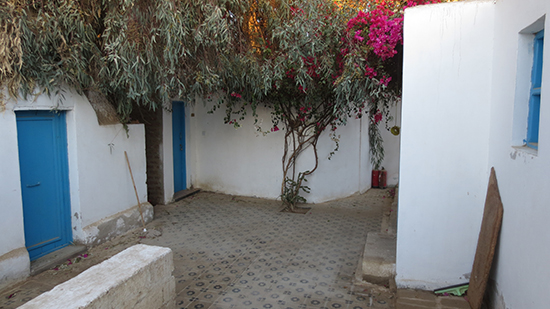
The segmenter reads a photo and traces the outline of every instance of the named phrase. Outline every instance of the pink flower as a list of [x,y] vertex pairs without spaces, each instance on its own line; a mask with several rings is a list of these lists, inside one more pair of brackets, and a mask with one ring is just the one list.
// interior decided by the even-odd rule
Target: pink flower
[[242,96],[240,94],[233,92],[232,91],[231,96],[238,98],[242,98]]
[[377,72],[372,68],[367,65],[365,71],[365,76],[368,76],[370,78],[375,78],[373,77],[377,76]]
[[382,120],[382,113],[378,112],[379,113],[375,114],[374,119],[375,124],[376,124]]
[[382,85],[387,86],[388,86],[388,84],[392,79],[392,77],[388,77],[384,76],[385,77],[382,77],[379,83]]
[[271,127],[271,132],[274,132],[279,131],[279,130],[278,126],[275,125],[272,129]]
[[291,79],[294,79],[295,77],[295,73],[294,69],[289,69],[291,70],[286,71],[286,76]]
[[360,36],[361,32],[361,30],[357,30],[355,33],[354,39],[358,41],[363,41],[364,39],[364,38]]

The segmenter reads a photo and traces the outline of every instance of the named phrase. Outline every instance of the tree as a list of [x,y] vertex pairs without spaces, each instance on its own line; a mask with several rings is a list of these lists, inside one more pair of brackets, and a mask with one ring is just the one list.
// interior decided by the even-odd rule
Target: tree
[[[305,201],[300,195],[300,190],[309,191],[303,182],[318,167],[317,142],[322,132],[345,125],[349,117],[369,116],[372,163],[378,167],[384,155],[378,125],[391,104],[399,98],[401,72],[392,61],[402,43],[402,11],[405,6],[417,4],[424,1],[347,0],[335,2],[328,0],[218,0],[202,1],[180,0],[0,0],[0,63],[0,86],[8,87],[11,96],[58,93],[66,86],[85,93],[92,91],[105,97],[116,107],[123,121],[127,121],[132,108],[136,105],[157,109],[175,97],[187,98],[188,102],[215,95],[220,98],[214,108],[226,109],[226,123],[238,126],[250,108],[254,117],[257,106],[267,106],[272,112],[273,123],[269,131],[285,130],[281,200],[293,211],[297,203]],[[305,171],[297,171],[296,160],[309,147],[313,148],[315,167]]]
[[[229,54],[220,57],[223,61],[216,72],[225,94],[216,108],[226,108],[226,123],[237,125],[250,106],[254,112],[259,105],[265,105],[272,111],[273,125],[271,131],[279,130],[280,124],[285,131],[284,153],[282,158],[283,180],[281,186],[281,199],[290,210],[294,211],[297,203],[305,201],[299,191],[310,191],[303,181],[318,168],[317,144],[321,134],[327,129],[333,132],[337,127],[345,124],[350,117],[368,115],[370,120],[371,159],[374,165],[379,165],[384,155],[378,124],[393,102],[398,99],[400,87],[388,88],[392,78],[387,71],[388,60],[397,53],[395,49],[402,40],[402,20],[401,15],[379,4],[367,12],[357,11],[358,3],[350,2],[341,4],[323,0],[285,2],[259,1],[250,7],[252,18],[245,19],[235,33],[244,33],[246,49],[232,49]],[[301,171],[297,169],[296,160],[311,146],[315,163],[312,169]],[[240,25],[230,21],[229,25]]]

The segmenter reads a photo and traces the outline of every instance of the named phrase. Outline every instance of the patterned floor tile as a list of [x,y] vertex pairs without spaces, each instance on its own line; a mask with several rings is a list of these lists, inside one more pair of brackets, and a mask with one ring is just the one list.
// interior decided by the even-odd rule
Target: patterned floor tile
[[359,196],[330,203],[314,205],[313,209],[305,215],[278,213],[279,203],[258,203],[256,199],[217,195],[213,199],[210,193],[201,193],[206,200],[217,202],[201,203],[182,201],[176,203],[177,207],[169,212],[178,219],[177,224],[167,225],[165,234],[171,237],[178,237],[179,242],[166,240],[175,251],[184,253],[175,256],[175,260],[181,260],[177,265],[193,264],[177,274],[177,280],[184,280],[178,286],[187,285],[180,295],[191,305],[195,303],[199,305],[210,304],[212,308],[366,308],[371,300],[350,294],[349,290],[368,232],[379,230],[381,219],[381,205],[366,205]]
[[[377,191],[374,195],[359,195],[336,201],[313,205],[311,210],[306,214],[280,213],[280,202],[244,197],[238,197],[204,192],[166,206],[155,206],[155,220],[149,224],[162,231],[162,236],[140,240],[144,244],[170,247],[173,251],[176,286],[176,309],[188,308],[287,309],[357,309],[368,308],[372,305],[379,308],[388,308],[391,300],[355,295],[350,291],[353,276],[362,253],[368,232],[380,230],[383,204],[382,193]],[[0,302],[0,307],[13,308],[25,297],[30,298],[36,296],[41,287],[30,288],[18,290],[10,299],[8,294]]]

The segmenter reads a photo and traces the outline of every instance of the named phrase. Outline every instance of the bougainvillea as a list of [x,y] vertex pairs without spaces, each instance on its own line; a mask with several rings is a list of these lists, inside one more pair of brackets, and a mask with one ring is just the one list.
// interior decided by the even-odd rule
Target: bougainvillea
[[[281,199],[292,209],[298,202],[305,201],[298,192],[310,190],[302,183],[318,166],[317,142],[321,134],[328,129],[334,141],[338,141],[335,130],[351,117],[368,116],[371,157],[374,166],[379,165],[384,155],[378,124],[388,119],[389,106],[399,97],[400,68],[396,60],[402,41],[403,9],[408,6],[430,3],[434,1],[352,0],[219,0],[203,1],[179,0],[98,0],[80,1],[58,0],[0,0],[0,40],[6,52],[0,54],[0,87],[8,87],[12,96],[56,92],[67,86],[80,92],[97,91],[117,107],[122,119],[126,120],[135,104],[154,109],[163,106],[176,96],[192,103],[197,98],[220,98],[212,109],[225,109],[225,122],[235,126],[250,112],[254,115],[258,106],[267,106],[272,112],[272,124],[264,132],[285,131]],[[295,161],[309,147],[314,148],[315,166],[300,172]]]

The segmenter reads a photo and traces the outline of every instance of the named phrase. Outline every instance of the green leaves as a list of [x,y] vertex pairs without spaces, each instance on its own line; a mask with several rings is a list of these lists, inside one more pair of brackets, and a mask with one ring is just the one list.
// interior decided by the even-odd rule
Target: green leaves
[[[116,108],[124,121],[128,121],[132,109],[137,105],[153,109],[162,107],[173,98],[180,98],[190,103],[213,94],[220,98],[211,109],[224,109],[226,123],[238,126],[250,107],[255,118],[257,106],[264,105],[271,109],[273,126],[286,130],[283,169],[288,192],[293,186],[302,189],[301,182],[318,167],[317,153],[315,168],[301,174],[295,170],[296,158],[308,147],[315,148],[319,136],[325,129],[345,125],[350,117],[358,117],[371,111],[387,111],[394,97],[379,77],[368,76],[366,69],[371,60],[368,47],[349,44],[350,38],[346,31],[347,22],[357,14],[358,1],[352,0],[336,3],[331,0],[92,0],[87,1],[53,0],[34,1],[30,4],[23,0],[0,0],[0,86],[8,86],[12,96],[59,93],[66,86],[80,91],[91,90],[103,93]],[[376,134],[377,126],[373,126],[371,140],[372,159],[375,164],[384,157],[380,137]],[[382,69],[387,63],[377,63],[376,69]]]

